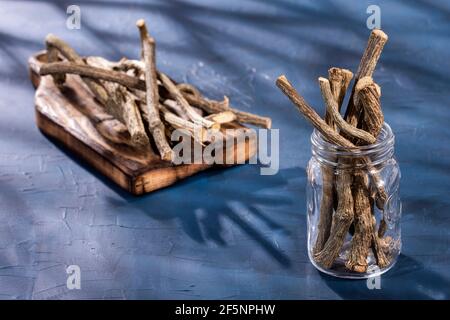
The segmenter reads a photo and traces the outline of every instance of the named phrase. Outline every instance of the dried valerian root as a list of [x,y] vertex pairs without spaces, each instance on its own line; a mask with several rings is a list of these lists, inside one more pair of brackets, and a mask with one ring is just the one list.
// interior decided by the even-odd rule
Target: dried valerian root
[[[353,272],[366,273],[368,266],[368,257],[371,250],[380,269],[390,264],[389,250],[391,241],[384,235],[388,225],[382,217],[377,231],[374,205],[383,211],[387,197],[379,172],[374,167],[367,156],[352,159],[341,157],[332,160],[338,164],[337,169],[322,164],[322,195],[317,232],[313,250],[313,259],[324,268],[331,268],[337,258],[341,253],[344,242],[349,232],[352,236],[350,249],[346,257],[346,267]],[[319,83],[326,108],[324,120],[309,106],[305,100],[294,88],[283,74],[277,79],[276,84],[293,103],[303,115],[322,135],[325,140],[350,151],[357,150],[359,146],[374,144],[381,131],[384,120],[380,101],[381,89],[372,79],[373,72],[388,37],[382,30],[374,30],[371,34],[356,74],[348,105],[343,118],[339,112],[353,74],[348,70],[337,68],[330,68],[328,79],[319,77]],[[342,168],[346,166],[354,169]]]
[[144,20],[140,19],[136,24],[139,30],[141,43],[141,60],[123,58],[116,63],[100,57],[81,57],[64,41],[50,34],[46,37],[47,63],[43,64],[39,71],[40,75],[51,75],[57,87],[62,89],[66,80],[66,74],[78,74],[99,103],[101,105],[111,121],[117,121],[117,125],[112,127],[120,131],[120,139],[98,124],[99,133],[114,143],[123,143],[139,148],[148,148],[152,139],[162,160],[173,161],[174,155],[169,142],[170,133],[176,129],[182,129],[196,143],[204,145],[209,143],[210,132],[220,130],[221,126],[235,121],[267,128],[271,128],[271,119],[231,108],[227,97],[222,101],[216,101],[205,98],[197,88],[191,84],[174,82],[170,77],[156,68],[156,42],[149,34]]
[[173,161],[173,152],[168,143],[165,134],[165,128],[160,118],[159,111],[159,94],[158,90],[155,57],[156,52],[154,39],[149,36],[144,20],[138,20],[136,24],[140,33],[142,53],[142,59],[144,63],[144,74],[146,85],[146,102],[148,117],[148,128],[152,135],[162,160]]
[[[323,187],[320,208],[318,228],[316,241],[314,245],[313,252],[315,254],[321,251],[330,234],[332,223],[332,216],[334,208],[337,208],[335,183],[335,176],[333,168],[327,165],[322,165],[321,167],[323,183],[322,184]],[[336,68],[330,68],[328,72],[329,74],[329,79],[332,95],[337,104],[335,108],[337,108],[337,112],[339,112],[347,89],[353,76],[352,72],[346,69]],[[325,122],[337,132],[338,128],[327,106],[325,117]],[[337,159],[329,159],[333,161]]]

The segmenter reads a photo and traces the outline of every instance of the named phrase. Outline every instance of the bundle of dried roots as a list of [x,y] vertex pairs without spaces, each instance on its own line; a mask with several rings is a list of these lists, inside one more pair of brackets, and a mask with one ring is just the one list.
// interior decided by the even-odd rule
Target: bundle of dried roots
[[[317,231],[313,252],[313,259],[324,268],[331,268],[341,252],[347,234],[352,233],[351,246],[346,258],[346,268],[356,272],[366,272],[368,267],[368,256],[372,249],[378,267],[383,268],[389,264],[389,237],[385,237],[386,223],[382,217],[377,230],[374,204],[383,212],[386,199],[386,193],[380,179],[379,172],[372,166],[369,158],[363,157],[352,160],[347,157],[335,159],[338,164],[337,169],[326,165],[322,165],[323,189]],[[381,131],[384,120],[380,102],[381,89],[372,79],[374,70],[388,37],[382,30],[373,30],[359,66],[344,117],[341,116],[340,110],[348,87],[354,75],[350,70],[338,68],[330,68],[328,78],[319,78],[320,89],[326,106],[326,113],[323,120],[293,87],[283,74],[277,80],[277,85],[289,98],[298,109],[329,142],[351,150],[360,146],[375,143]],[[353,170],[339,169],[345,165],[355,168]],[[370,192],[373,188],[376,192]],[[352,161],[357,163],[347,163]]]
[[132,146],[139,148],[147,148],[152,140],[162,160],[171,161],[175,160],[169,137],[171,132],[176,129],[183,129],[190,138],[203,145],[209,143],[210,132],[219,130],[225,125],[235,121],[267,128],[271,128],[271,119],[253,114],[240,111],[229,106],[229,100],[225,96],[223,101],[216,101],[205,98],[195,86],[185,83],[176,83],[168,76],[162,72],[157,70],[155,60],[155,41],[148,33],[145,22],[141,18],[136,24],[139,30],[141,43],[141,60],[132,60],[124,58],[117,62],[109,61],[101,57],[81,57],[64,41],[51,34],[46,37],[47,61],[40,69],[40,75],[51,75],[56,85],[62,89],[66,79],[66,74],[78,74],[99,103],[104,106],[105,110],[123,123],[129,131]]

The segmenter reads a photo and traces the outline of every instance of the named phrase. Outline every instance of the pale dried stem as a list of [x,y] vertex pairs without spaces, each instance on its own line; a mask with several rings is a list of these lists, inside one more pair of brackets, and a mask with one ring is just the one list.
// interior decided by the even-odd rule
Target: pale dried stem
[[[107,112],[114,115],[118,119],[125,124],[130,134],[133,144],[139,147],[149,145],[149,140],[144,127],[139,110],[131,94],[126,87],[114,82],[100,80],[100,82],[108,93],[110,100],[115,101],[106,105]],[[101,57],[87,57],[86,62],[90,67],[94,67],[101,70],[106,73],[113,72],[114,63],[111,62]]]
[[124,100],[122,107],[124,111],[123,114],[124,121],[130,133],[133,143],[139,146],[145,146],[149,145],[149,139],[145,131],[145,130],[139,109],[135,101],[130,92],[126,90],[122,85],[118,90],[120,91]]
[[[51,63],[58,62],[59,58],[59,50],[55,47],[48,43],[46,44],[47,48],[47,63]],[[66,78],[65,72],[61,74],[53,74],[52,77],[57,87],[61,87],[65,82]]]
[[319,221],[317,227],[317,235],[313,250],[313,254],[317,254],[322,250],[324,245],[330,236],[330,232],[332,224],[332,217],[334,206],[334,167],[326,165],[321,165],[322,177],[322,195],[320,207],[319,217]]
[[170,99],[167,99],[163,101],[163,105],[170,109],[173,112],[183,119],[188,120],[189,120],[189,118],[185,112],[183,110],[179,104],[175,101]]
[[[82,79],[94,95],[105,107],[110,113],[126,124],[127,128],[130,133],[132,143],[138,146],[147,145],[148,139],[142,127],[142,121],[133,102],[127,97],[123,96],[119,90],[117,90],[118,84],[108,82],[100,83],[98,79],[91,79],[80,74]],[[59,75],[56,81],[62,81],[63,77],[66,73],[73,73],[65,70],[61,69],[61,65],[67,65],[90,69],[93,67],[86,66],[86,63],[67,43],[51,34],[46,37],[46,45],[54,52],[57,50],[67,59],[73,62],[56,62],[43,65],[40,69],[40,74],[48,74],[45,69],[56,70],[55,75]],[[100,64],[103,68],[109,66],[109,61],[98,57],[90,59],[92,63]],[[105,72],[113,72],[110,70],[102,70]],[[50,61],[53,61],[53,56]],[[49,54],[54,55],[55,53]]]
[[198,114],[190,105],[181,92],[168,76],[161,72],[158,72],[159,78],[161,82],[166,89],[169,93],[172,98],[179,104],[183,111],[188,117],[190,120],[199,125],[209,128],[213,126],[214,122],[207,120]]
[[128,59],[124,58],[119,61],[114,68],[114,69],[122,71],[127,71],[132,69],[137,71],[138,74],[143,74],[145,69],[145,64],[141,61],[140,60]]
[[237,118],[236,114],[230,111],[225,111],[223,112],[212,114],[206,117],[205,118],[219,124],[223,124],[232,122],[236,120]]
[[368,77],[372,77],[374,71],[379,58],[382,52],[384,46],[388,39],[388,37],[382,30],[376,29],[371,32],[371,33],[365,50],[359,65],[358,70],[355,76],[355,81],[344,118],[352,125],[356,127],[357,126],[361,111],[361,107],[359,105],[355,105],[353,97],[355,89],[356,84],[360,78],[368,76]]
[[[327,251],[320,254],[319,253],[323,248],[325,241],[329,239],[331,217],[333,206],[333,196],[334,174],[333,169],[326,166],[322,166],[323,185],[323,189],[318,228],[318,235],[314,251],[322,262],[331,263],[326,259],[332,259],[336,254],[337,247],[329,245]],[[338,110],[338,104],[332,94],[329,81],[324,78],[319,78],[319,82],[321,90],[327,109],[327,113],[329,116],[330,128],[334,124],[343,131],[352,137],[358,137],[363,138],[373,143],[376,139],[366,132],[350,126],[342,118]],[[351,186],[350,184],[345,186],[341,186],[337,187],[338,205],[339,208],[339,202],[348,202],[345,197],[351,197],[351,195],[339,193]],[[341,77],[339,82],[335,81],[335,89],[340,85],[348,85],[348,81],[344,82]],[[344,243],[342,238],[336,239],[336,233],[333,233],[332,240],[338,243]],[[335,214],[339,215],[346,211],[341,207],[340,211]],[[339,183],[348,181],[348,179],[340,179]],[[341,94],[339,89],[334,92]],[[340,229],[340,226],[334,226],[332,227]],[[344,98],[338,96],[337,98],[342,100]],[[339,237],[343,233],[338,233]],[[352,209],[346,209],[347,211]]]
[[[328,70],[328,77],[330,84],[332,94],[337,104],[337,110],[339,113],[345,96],[346,91],[353,77],[353,73],[350,70],[333,67]],[[331,116],[327,110],[325,114],[325,122],[332,126],[336,129],[336,126],[331,118]]]
[[[360,104],[363,108],[364,117],[361,124],[364,129],[376,136],[378,136],[382,129],[384,118],[381,107],[380,100],[381,91],[378,85],[369,77],[363,77],[357,82],[355,89],[355,104]],[[383,214],[378,231],[375,229],[376,222],[371,229],[372,247],[377,263],[380,268],[387,266],[390,261],[384,252],[381,243],[387,227],[386,219]],[[384,212],[384,206],[387,196],[385,193],[381,199],[377,194],[375,198],[377,207]],[[378,183],[378,181],[374,181],[374,183]]]
[[183,92],[181,93],[188,93],[193,95],[196,97],[201,97],[201,94],[199,90],[194,86],[190,84],[186,83],[180,83],[176,85],[179,90]]
[[187,130],[190,134],[193,139],[199,143],[203,145],[203,143],[208,141],[207,138],[207,129],[199,125],[197,125],[190,121],[182,118],[169,111],[164,105],[160,105],[160,109],[162,112],[165,121],[171,125],[175,129],[180,129]]
[[[334,184],[335,180],[334,169],[332,166],[325,165],[321,165],[322,177],[322,195],[320,207],[319,220],[317,228],[317,237],[315,243],[314,242],[313,254],[318,254],[322,249],[329,237],[332,224],[332,219],[335,197],[334,189],[335,190]],[[340,108],[346,89],[353,75],[350,71],[344,69],[334,68],[330,68],[329,73],[330,81],[332,81],[332,89],[335,101],[338,101],[338,108]],[[327,109],[326,112],[324,121],[337,132],[337,128]]]
[[[69,73],[76,74],[86,78],[99,79],[118,83],[129,88],[138,99],[145,100],[146,96],[144,92],[146,89],[145,81],[133,76],[117,71],[106,71],[100,68],[96,68],[89,66],[85,66],[74,63],[66,62],[58,62],[41,66],[40,74],[45,75],[49,74],[56,75]],[[236,114],[237,121],[251,124],[267,128],[271,128],[271,119],[228,107],[228,98],[221,102],[207,99],[201,96],[200,92],[194,86],[187,84],[178,84],[177,86],[188,103],[209,113],[218,113],[226,111],[230,111]],[[114,65],[114,70],[119,70],[126,71],[130,69],[142,70],[143,66],[142,61],[130,60],[125,60]],[[191,109],[198,113],[194,108]]]
[[[373,82],[372,78],[368,77],[362,77],[358,82],[356,86],[354,98],[356,104],[361,104],[364,111],[364,115],[362,128],[374,136],[377,137],[381,131],[384,121],[384,117],[381,109],[380,98],[381,93],[379,87]],[[365,141],[369,143],[371,142]]]
[[376,220],[374,216],[372,216],[372,249],[374,253],[379,268],[383,268],[389,265],[390,261],[388,254],[386,254],[385,250],[389,252],[389,247],[385,245],[384,240],[388,240],[386,238],[382,239],[382,236],[379,235],[379,229],[377,234],[376,224]]
[[[380,223],[379,233],[376,231],[373,224],[373,208],[374,202],[369,192],[368,180],[365,173],[359,172],[355,176],[355,183],[354,187],[355,197],[355,232],[352,241],[352,245],[346,266],[351,270],[358,272],[365,272],[367,268],[367,259],[370,246],[372,247],[377,263],[380,268],[385,267],[389,262],[380,245],[381,240],[380,237],[384,232],[386,224],[384,217]],[[381,131],[384,120],[380,103],[381,90],[373,81],[371,77],[363,77],[356,83],[354,95],[354,104],[362,107],[363,111],[363,119],[361,119],[359,125],[367,131],[377,137]],[[385,198],[379,198],[377,194],[376,199],[377,205],[383,209]],[[365,144],[360,139],[357,144]],[[379,174],[375,174],[377,179]]]
[[367,259],[372,241],[372,234],[373,230],[372,221],[372,206],[368,186],[368,178],[366,173],[359,169],[354,175],[353,197],[354,201],[354,212],[355,216],[354,223],[355,229],[347,262],[346,263],[346,267],[350,270],[361,273],[366,272],[368,264]]
[[[65,74],[76,74],[87,78],[103,80],[117,83],[127,87],[146,91],[146,86],[145,81],[141,80],[136,77],[130,76],[124,73],[107,69],[95,67],[91,65],[81,65],[76,63],[64,61],[66,62],[57,62],[45,64],[42,65],[39,71],[40,75],[45,75],[50,74],[54,75]],[[95,57],[89,57],[87,61],[91,60]]]
[[202,109],[208,113],[218,113],[226,111],[230,111],[236,114],[237,120],[238,122],[250,124],[261,127],[269,129],[271,128],[271,119],[267,117],[260,116],[250,113],[238,110],[229,106],[228,98],[225,97],[224,101],[219,102],[202,97],[196,96],[188,92],[183,92],[183,95],[190,104],[194,106],[198,107]]
[[145,74],[146,90],[146,103],[148,115],[148,124],[149,128],[161,157],[162,160],[172,161],[174,157],[173,152],[168,143],[165,134],[165,129],[164,125],[160,119],[159,112],[159,98],[155,60],[155,44],[154,39],[149,36],[144,20],[140,19],[136,24],[140,32],[142,55],[143,61],[145,65],[144,74]]
[[320,77],[319,82],[324,102],[325,102],[327,111],[332,120],[342,132],[353,138],[357,138],[362,140],[368,143],[368,144],[372,144],[376,142],[376,138],[369,133],[365,131],[352,126],[345,121],[341,116],[338,110],[338,105],[333,96],[328,79]]
[[[46,45],[57,49],[66,59],[80,65],[84,65],[85,63],[83,59],[76,53],[74,49],[70,47],[67,43],[55,36],[49,33],[46,38]],[[86,77],[81,77],[82,79],[94,95],[95,97],[101,104],[106,105],[107,103],[111,103],[108,98],[108,95],[105,89],[98,83],[94,80]]]
[[[355,86],[355,92],[354,99],[355,104],[361,105],[364,111],[361,126],[363,129],[377,137],[381,131],[384,122],[384,118],[381,107],[380,99],[381,91],[379,86],[375,83],[373,81],[371,77],[362,77]],[[383,189],[378,188],[379,191],[375,198],[375,203],[380,210],[384,210],[384,205],[387,199],[387,195],[383,187]],[[377,186],[381,186],[381,179],[378,173],[373,172],[372,177],[373,183]],[[356,143],[361,144],[361,140]],[[386,223],[383,219],[382,224]],[[385,227],[383,224],[381,230]]]
[[293,103],[297,107],[300,112],[329,142],[343,147],[349,148],[353,148],[356,146],[345,138],[341,136],[330,127],[307,103],[301,95],[296,91],[292,85],[284,75],[277,78],[276,84],[283,92]]
[[354,217],[354,210],[353,197],[351,192],[352,176],[346,169],[341,170],[338,168],[336,178],[336,190],[339,197],[338,205],[335,213],[332,218],[332,224],[329,237],[325,243],[322,250],[314,254],[314,260],[320,265],[325,268],[331,268],[335,260],[339,255],[349,228],[353,221]]
[[[341,195],[336,213],[333,217],[332,225],[329,237],[324,244],[320,251],[321,244],[325,241],[326,234],[320,239],[314,256],[316,262],[326,268],[330,267],[338,255],[343,244],[347,231],[353,220],[353,200],[350,189],[351,183],[351,176],[345,170],[338,173],[336,188],[339,195]],[[317,130],[330,142],[341,146],[351,148],[355,146],[352,143],[334,131],[334,129],[326,124],[320,117],[307,103],[298,93],[284,76],[280,76],[277,80],[277,85],[295,105],[306,119],[310,121]]]

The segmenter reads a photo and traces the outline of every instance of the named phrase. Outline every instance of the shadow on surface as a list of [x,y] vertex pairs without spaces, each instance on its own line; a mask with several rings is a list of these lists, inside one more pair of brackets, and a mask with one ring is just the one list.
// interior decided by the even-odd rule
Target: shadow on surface
[[[107,53],[111,59],[139,50],[138,32],[117,36],[121,18],[132,23],[129,14],[137,13],[151,20],[155,18],[163,20],[157,39],[161,55],[174,60],[172,67],[178,75],[185,74],[189,66],[183,58],[189,56],[199,61],[207,61],[207,66],[217,74],[219,92],[235,87],[238,94],[252,97],[252,103],[263,114],[272,115],[275,122],[289,129],[295,128],[296,139],[311,129],[297,117],[289,101],[274,87],[275,77],[284,72],[295,85],[315,107],[320,108],[321,100],[315,79],[333,65],[355,69],[363,51],[369,32],[364,26],[365,17],[361,20],[338,2],[324,1],[317,6],[286,1],[263,1],[269,9],[254,10],[249,4],[256,4],[261,1],[250,1],[226,8],[221,5],[210,6],[178,1],[155,1],[151,3],[135,1],[94,1],[82,0],[77,2],[87,10],[93,9],[100,19],[96,20],[83,18],[83,39],[99,43],[96,54]],[[408,133],[396,151],[411,163],[411,172],[403,180],[405,199],[411,199],[406,217],[414,215],[421,218],[408,223],[412,231],[429,232],[421,225],[441,225],[436,231],[441,237],[440,246],[448,246],[445,217],[438,216],[448,211],[448,201],[439,193],[434,204],[420,190],[445,191],[448,165],[442,164],[448,152],[441,144],[448,136],[447,90],[446,85],[450,80],[448,73],[448,51],[442,40],[448,33],[448,25],[440,18],[449,16],[448,6],[423,0],[412,3],[402,1],[392,6],[383,3],[383,13],[398,11],[397,20],[382,20],[390,37],[375,75],[385,89],[386,109],[390,116],[389,122],[396,120],[408,130],[418,128],[423,140],[417,145],[419,137]],[[277,247],[267,234],[274,232],[286,232],[287,220],[280,223],[280,215],[285,215],[286,211],[270,217],[259,207],[264,206],[277,210],[286,207],[304,208],[304,182],[296,191],[285,187],[291,177],[305,177],[303,169],[282,170],[277,177],[261,177],[254,166],[226,169],[227,178],[221,179],[223,171],[215,170],[201,173],[174,186],[139,198],[128,194],[84,164],[84,168],[120,196],[106,198],[112,205],[126,210],[136,208],[143,214],[160,221],[176,221],[183,233],[201,245],[210,242],[222,246],[230,245],[224,235],[224,222],[230,223],[252,240],[282,266],[289,268],[294,260]],[[344,298],[449,298],[447,279],[412,258],[402,255],[394,269],[382,276],[382,290],[368,290],[365,281],[345,281],[322,275],[329,288]],[[43,47],[43,39],[31,39],[0,31],[0,51],[7,66],[0,73],[8,82],[17,82],[27,78],[25,66],[27,55]],[[423,17],[432,17],[416,25],[414,31],[417,41],[411,41],[409,11]],[[66,8],[70,1],[43,0],[58,9],[58,19],[66,19]],[[439,169],[438,175],[426,185],[406,184],[415,175],[419,181],[431,176],[427,168]],[[442,152],[425,161],[423,155],[429,153],[428,147],[436,140]],[[102,12],[103,8],[115,10],[116,28],[102,22],[114,16]],[[192,79],[202,89],[211,87],[202,81],[203,74]],[[298,159],[292,150],[281,150],[292,163]],[[439,268],[445,276],[448,262],[440,258]],[[62,33],[64,38],[70,39],[74,36],[67,30],[49,30]],[[20,133],[20,139],[27,140],[31,147],[35,138]],[[282,191],[270,192],[270,198],[259,191],[278,188]],[[44,26],[47,18],[38,16],[37,23]],[[0,134],[15,128],[5,122],[5,127]],[[164,38],[165,33],[176,37],[177,42]],[[254,67],[256,71],[249,76],[245,71]],[[73,42],[75,49],[82,44],[79,39]],[[406,148],[414,150],[415,156],[406,153]],[[242,100],[232,98],[239,108]],[[432,127],[440,127],[439,132],[433,132]],[[412,248],[411,252],[418,253],[418,248]],[[419,191],[424,200],[416,197]],[[20,30],[18,16],[16,30]],[[209,95],[213,90],[205,90]]]
[[[278,174],[273,176],[260,176],[259,166],[253,165],[248,165],[225,168],[213,168],[199,173],[165,189],[158,190],[142,196],[135,196],[123,190],[114,183],[99,173],[82,159],[53,138],[45,136],[63,152],[100,180],[109,188],[119,195],[120,199],[112,197],[106,197],[113,207],[120,208],[122,212],[126,212],[133,208],[141,211],[153,219],[162,221],[175,220],[181,227],[185,234],[195,241],[201,244],[211,241],[220,246],[226,246],[227,242],[222,235],[224,218],[230,222],[255,242],[267,253],[281,265],[287,268],[291,266],[291,259],[270,240],[272,232],[289,235],[287,228],[259,209],[260,206],[269,206],[271,211],[275,211],[278,207],[291,206],[293,202],[292,198],[285,194],[269,195],[258,192],[264,189],[280,188],[286,185],[289,178],[304,177],[305,173],[303,169],[299,168],[280,170]],[[225,179],[219,179],[225,174],[229,174],[235,178],[231,184]],[[264,230],[260,230],[254,226],[255,221],[264,226]],[[242,190],[235,187],[245,181],[246,189]]]
[[[449,293],[450,283],[447,279],[436,273],[427,269],[423,264],[408,256],[401,254],[395,266],[385,274],[381,276],[381,289],[368,289],[367,280],[348,280],[336,278],[320,273],[320,275],[327,285],[331,289],[343,299],[416,299],[422,300],[425,299],[449,299],[450,295]],[[416,281],[411,281],[412,276]]]

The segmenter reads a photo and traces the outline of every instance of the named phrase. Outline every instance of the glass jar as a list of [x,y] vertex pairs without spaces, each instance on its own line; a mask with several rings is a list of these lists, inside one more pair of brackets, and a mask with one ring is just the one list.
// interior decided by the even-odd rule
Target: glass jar
[[321,271],[330,275],[346,278],[366,278],[379,275],[387,271],[394,265],[401,251],[401,231],[400,227],[401,205],[399,194],[400,168],[394,157],[394,135],[389,125],[385,123],[375,144],[351,148],[343,148],[327,142],[316,129],[311,136],[312,148],[312,155],[307,168],[308,181],[307,192],[308,254],[314,266]]

